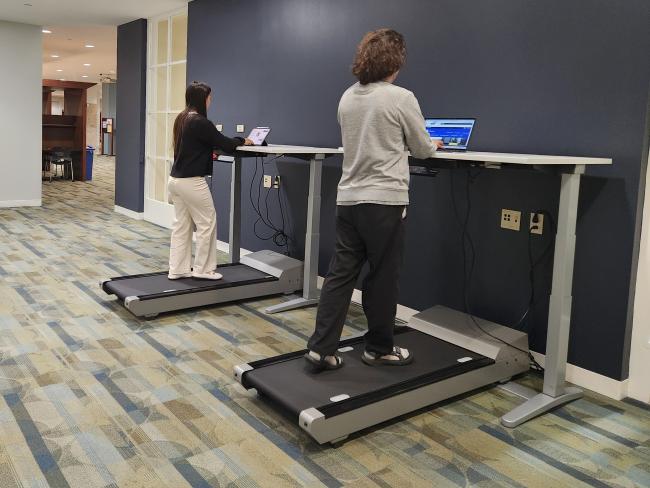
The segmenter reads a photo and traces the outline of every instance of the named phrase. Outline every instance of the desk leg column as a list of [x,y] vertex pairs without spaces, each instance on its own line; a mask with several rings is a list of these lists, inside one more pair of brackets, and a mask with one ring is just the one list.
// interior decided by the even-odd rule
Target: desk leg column
[[502,417],[500,422],[507,427],[515,427],[553,408],[576,399],[582,396],[582,389],[565,386],[565,377],[569,338],[572,302],[572,286],[576,238],[576,227],[579,191],[582,168],[577,166],[575,173],[562,175],[557,235],[555,247],[552,290],[549,309],[544,384],[542,393],[537,393],[532,390],[520,387],[512,391],[528,400]]
[[241,236],[241,169],[242,163],[240,157],[236,157],[232,163],[231,184],[230,207],[229,234],[229,262],[234,264],[240,262]]
[[319,292],[317,288],[319,254],[321,194],[322,164],[323,160],[322,155],[316,155],[310,162],[310,177],[308,203],[304,261],[303,290],[303,296],[266,309],[266,313],[275,313],[319,304]]

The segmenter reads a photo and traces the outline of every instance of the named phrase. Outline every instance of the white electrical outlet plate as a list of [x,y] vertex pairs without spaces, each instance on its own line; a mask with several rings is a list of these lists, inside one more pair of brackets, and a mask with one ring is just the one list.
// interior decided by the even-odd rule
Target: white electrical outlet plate
[[520,231],[521,219],[521,212],[516,210],[502,209],[501,220],[501,228],[516,231]]
[[272,177],[269,175],[264,175],[264,179],[263,184],[264,188],[271,188],[272,186]]
[[242,124],[237,124],[236,129],[237,133],[243,133],[245,129],[245,126]]
[[221,132],[223,132],[223,125],[221,124],[217,124],[215,125],[217,130]]
[[[544,219],[544,214],[540,214],[530,213],[530,233],[532,234],[543,235]],[[537,215],[537,222],[534,222],[535,215]]]

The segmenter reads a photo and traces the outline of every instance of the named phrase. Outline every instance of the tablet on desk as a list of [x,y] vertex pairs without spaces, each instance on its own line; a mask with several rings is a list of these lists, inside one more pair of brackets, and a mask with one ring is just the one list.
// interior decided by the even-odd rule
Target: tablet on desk
[[263,144],[265,140],[271,129],[268,127],[255,127],[251,132],[248,137],[253,143],[254,145],[259,146]]

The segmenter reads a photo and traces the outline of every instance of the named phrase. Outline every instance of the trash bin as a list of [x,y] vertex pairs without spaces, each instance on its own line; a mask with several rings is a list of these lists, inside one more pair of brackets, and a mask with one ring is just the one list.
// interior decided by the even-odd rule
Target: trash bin
[[91,146],[87,146],[86,153],[86,180],[88,181],[92,180],[93,158],[95,148]]

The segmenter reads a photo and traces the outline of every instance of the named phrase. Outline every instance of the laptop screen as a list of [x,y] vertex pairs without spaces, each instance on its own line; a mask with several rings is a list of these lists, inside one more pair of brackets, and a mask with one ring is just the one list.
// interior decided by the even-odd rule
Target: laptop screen
[[468,145],[476,119],[450,119],[428,118],[425,121],[425,127],[431,138],[442,141],[445,149],[467,150]]

